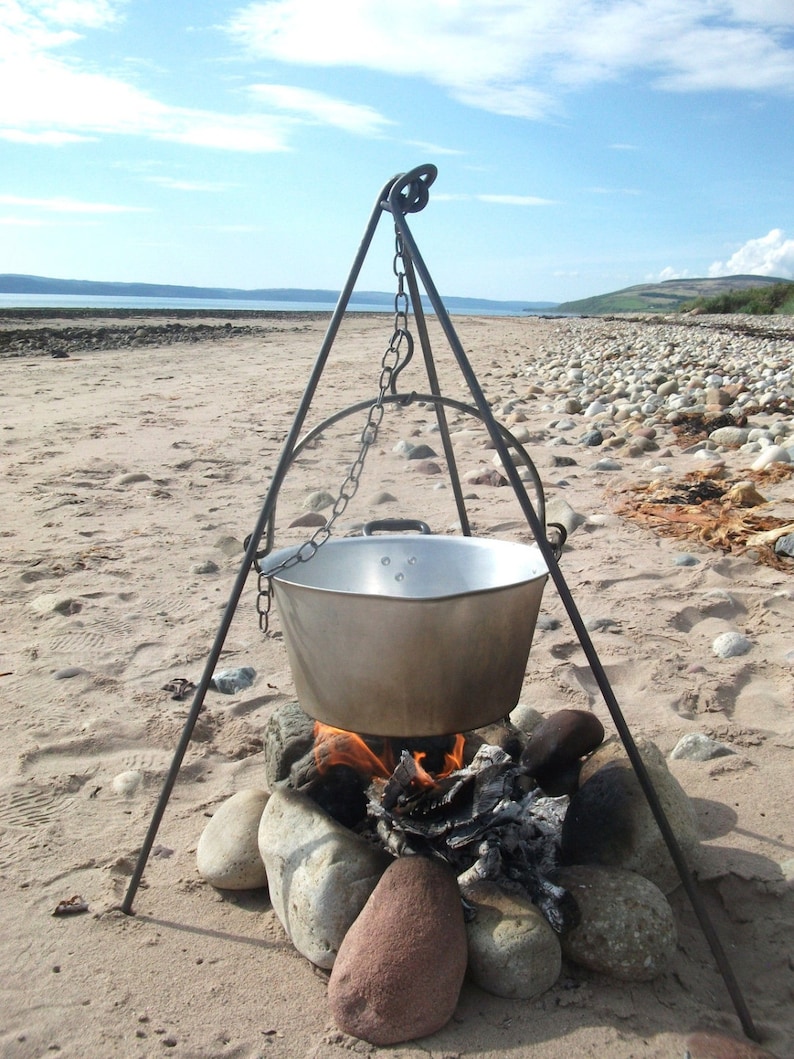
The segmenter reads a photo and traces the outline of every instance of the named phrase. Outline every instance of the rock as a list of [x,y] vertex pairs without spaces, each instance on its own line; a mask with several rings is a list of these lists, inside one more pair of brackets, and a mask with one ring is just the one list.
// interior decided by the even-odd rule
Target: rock
[[607,457],[597,461],[591,466],[591,469],[602,471],[618,471],[622,469],[622,464],[618,461]]
[[700,560],[696,557],[689,553],[681,553],[674,557],[673,562],[676,566],[688,567],[700,564]]
[[752,644],[750,640],[742,634],[734,630],[730,630],[716,637],[712,644],[712,651],[718,657],[725,659],[743,655],[750,651]]
[[467,942],[461,902],[454,872],[445,862],[420,856],[407,856],[392,862],[341,944],[328,984],[328,1003],[339,1029],[373,1044],[384,1046],[433,1034],[447,1023],[455,1010],[467,967]]
[[290,527],[317,528],[326,524],[327,518],[319,511],[310,510],[303,513],[292,520],[289,524]]
[[723,426],[714,430],[709,433],[709,439],[722,447],[737,448],[745,443],[748,439],[749,429],[735,426]]
[[269,796],[263,789],[250,788],[238,792],[221,804],[206,826],[198,842],[196,857],[198,873],[211,885],[220,889],[241,890],[261,888],[267,884],[267,876],[258,846],[258,831],[261,818]]
[[[580,788],[572,797],[562,828],[561,849],[563,862],[567,864],[595,864],[632,870],[652,881],[665,893],[672,892],[681,881],[646,798],[622,745],[617,741],[611,741],[597,750],[585,763],[580,774]],[[696,817],[690,800],[679,783],[668,771],[663,755],[653,743],[638,744],[638,748],[670,826],[685,856],[691,860],[699,845]]]
[[794,533],[789,533],[777,539],[774,548],[776,554],[788,557],[794,557]]
[[439,456],[432,447],[424,443],[420,443],[412,447],[406,458],[410,461],[425,460],[431,460]]
[[521,757],[521,763],[547,794],[554,797],[571,793],[577,789],[581,758],[596,749],[604,739],[604,726],[593,713],[584,710],[565,709],[556,712],[544,720],[534,728],[529,742]]
[[787,449],[778,445],[772,445],[763,449],[751,466],[752,470],[760,470],[765,468],[776,462],[787,463],[791,463],[791,457]]
[[543,714],[535,708],[523,703],[518,703],[510,713],[509,719],[512,724],[526,735],[531,735],[532,733],[544,719]]
[[669,758],[676,760],[707,761],[718,757],[730,755],[736,753],[731,748],[701,733],[688,733],[680,739],[671,753]]
[[577,529],[587,522],[587,517],[577,512],[563,499],[559,497],[553,497],[546,504],[545,514],[547,523],[558,523],[564,526],[569,537]]
[[116,775],[111,782],[111,787],[114,792],[124,797],[131,797],[139,787],[143,780],[143,773],[137,770],[128,770]]
[[288,936],[297,950],[314,964],[325,969],[332,967],[343,939],[364,906],[391,859],[386,853],[370,846],[348,829],[337,823],[306,796],[282,786],[273,792],[262,814],[258,835],[259,851],[265,866],[272,905]]
[[53,675],[53,679],[57,680],[70,679],[78,676],[87,674],[87,670],[78,666],[70,666],[57,670]]
[[589,969],[625,981],[651,981],[666,969],[676,950],[677,933],[672,910],[663,893],[652,882],[630,871],[607,867],[579,865],[561,869],[557,881],[574,897],[581,915],[580,924],[560,938],[564,957]]
[[603,443],[604,439],[602,432],[596,429],[590,429],[578,439],[580,444],[586,447],[598,447]]
[[288,702],[276,708],[267,721],[263,736],[263,744],[265,763],[265,778],[268,786],[272,791],[276,785],[288,779],[293,765],[311,751],[314,743],[314,733],[315,721],[304,712],[297,702]]
[[331,493],[326,490],[317,490],[310,493],[303,502],[304,509],[310,511],[319,512],[333,505],[336,499]]
[[199,575],[219,573],[219,566],[212,559],[208,559],[196,564],[193,568],[193,572]]
[[252,685],[256,674],[255,670],[251,667],[239,667],[215,672],[210,682],[210,688],[222,694],[232,695],[244,690]]
[[559,939],[538,908],[520,894],[507,894],[494,883],[480,881],[467,889],[466,896],[475,906],[476,917],[467,924],[469,963],[469,975],[480,988],[495,995],[512,999],[531,999],[551,988],[558,979],[561,968],[561,952]]

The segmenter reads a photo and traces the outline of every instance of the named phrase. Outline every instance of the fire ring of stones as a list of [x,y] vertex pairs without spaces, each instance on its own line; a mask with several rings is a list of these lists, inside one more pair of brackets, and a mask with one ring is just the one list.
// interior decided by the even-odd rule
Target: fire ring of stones
[[[548,716],[521,705],[503,723],[473,732],[425,739],[393,739],[349,733],[314,722],[295,702],[278,707],[267,723],[264,740],[266,790],[244,790],[221,805],[205,828],[197,848],[198,872],[218,889],[240,890],[267,886],[272,906],[293,946],[314,965],[329,971],[328,1002],[339,1029],[379,1046],[435,1033],[453,1016],[465,974],[485,991],[513,999],[532,999],[554,986],[564,959],[626,981],[649,981],[665,970],[676,948],[676,926],[667,896],[679,883],[678,875],[622,745],[615,738],[605,741],[603,725],[590,710],[562,710]],[[699,846],[692,805],[652,742],[637,745],[680,845],[690,859]],[[433,964],[433,976],[415,975],[416,966]]]

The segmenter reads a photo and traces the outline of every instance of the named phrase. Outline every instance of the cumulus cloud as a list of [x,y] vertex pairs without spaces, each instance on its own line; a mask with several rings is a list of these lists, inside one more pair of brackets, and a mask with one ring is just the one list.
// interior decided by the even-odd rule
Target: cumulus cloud
[[676,269],[671,266],[667,266],[656,275],[647,277],[649,282],[663,282],[677,279],[690,278],[692,274],[687,270],[680,270]]
[[779,277],[785,279],[794,279],[794,239],[785,239],[785,233],[777,228],[771,230],[766,236],[749,240],[742,246],[725,262],[719,261],[713,263],[709,269],[709,276],[714,277],[746,274]]
[[398,19],[390,6],[369,0],[346,0],[342,18],[337,4],[318,5],[315,0],[255,0],[237,11],[227,28],[237,41],[258,56],[293,64],[319,66],[353,66],[422,78],[441,86],[462,103],[502,114],[530,118],[546,117],[558,110],[564,92],[598,83],[640,77],[653,86],[666,91],[739,90],[773,91],[789,95],[794,89],[794,48],[788,31],[794,23],[791,0],[705,0],[697,5],[688,0],[558,0],[554,4],[528,3],[524,0],[402,0]]

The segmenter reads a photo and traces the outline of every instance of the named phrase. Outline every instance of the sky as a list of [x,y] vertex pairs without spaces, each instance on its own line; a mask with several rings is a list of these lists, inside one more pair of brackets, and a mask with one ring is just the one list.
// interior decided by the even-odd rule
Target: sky
[[[258,289],[277,287],[341,289],[380,191],[392,177],[430,162],[439,168],[427,208],[408,219],[411,231],[441,295],[559,302],[665,279],[750,273],[794,279],[794,0],[376,0],[0,0],[0,272],[82,279]],[[392,289],[393,227],[384,213],[357,284],[363,291]]]

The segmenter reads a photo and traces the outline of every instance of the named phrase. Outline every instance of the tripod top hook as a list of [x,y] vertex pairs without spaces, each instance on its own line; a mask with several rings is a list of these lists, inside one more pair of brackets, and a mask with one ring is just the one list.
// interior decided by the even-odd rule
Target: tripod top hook
[[406,173],[398,175],[384,191],[384,200],[381,204],[383,208],[393,213],[398,212],[403,214],[420,212],[426,206],[429,200],[429,189],[437,177],[437,167],[431,164],[426,164],[415,168]]

